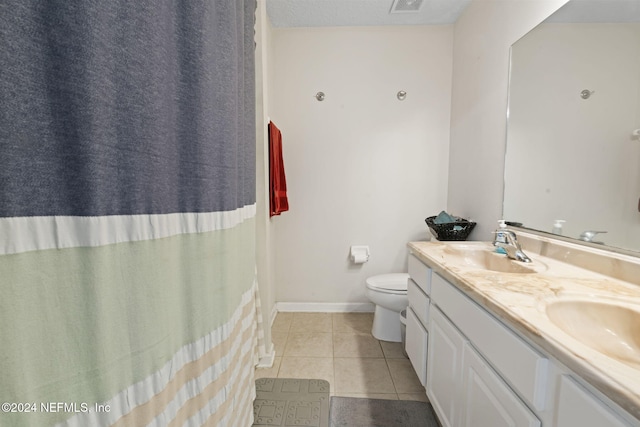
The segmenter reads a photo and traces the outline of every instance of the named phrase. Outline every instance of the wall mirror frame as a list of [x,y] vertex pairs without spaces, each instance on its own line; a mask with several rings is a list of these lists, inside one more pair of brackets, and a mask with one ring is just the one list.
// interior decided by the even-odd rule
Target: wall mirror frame
[[[640,257],[640,0],[571,0],[511,46],[503,209],[503,218],[526,229],[549,234],[559,238]],[[607,231],[590,237],[583,235],[588,231]],[[561,231],[553,228],[557,220],[563,220]]]

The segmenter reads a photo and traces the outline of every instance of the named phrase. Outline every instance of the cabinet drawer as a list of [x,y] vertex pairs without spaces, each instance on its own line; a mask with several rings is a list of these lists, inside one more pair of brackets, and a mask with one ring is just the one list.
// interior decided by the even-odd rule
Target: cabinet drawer
[[426,382],[427,364],[427,356],[428,334],[411,308],[407,309],[406,340],[405,349],[410,360],[422,385],[425,386]]
[[410,277],[408,281],[407,295],[408,295],[409,306],[413,309],[414,313],[418,318],[426,329],[428,329],[429,298]]
[[408,273],[418,286],[428,295],[430,294],[431,290],[431,269],[428,267],[413,254],[408,254]]
[[477,350],[483,355],[512,387],[528,402],[537,410],[544,410],[545,394],[548,378],[548,360],[491,315],[440,276],[434,273],[432,283],[432,302],[437,305],[472,343]]

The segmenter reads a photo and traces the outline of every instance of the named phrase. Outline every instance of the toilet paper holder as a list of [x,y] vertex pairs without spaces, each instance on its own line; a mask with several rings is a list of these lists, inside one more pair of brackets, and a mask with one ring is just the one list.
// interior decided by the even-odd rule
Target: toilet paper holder
[[368,246],[364,245],[355,245],[350,247],[350,258],[353,263],[358,264],[364,263],[368,261],[370,256],[370,251]]

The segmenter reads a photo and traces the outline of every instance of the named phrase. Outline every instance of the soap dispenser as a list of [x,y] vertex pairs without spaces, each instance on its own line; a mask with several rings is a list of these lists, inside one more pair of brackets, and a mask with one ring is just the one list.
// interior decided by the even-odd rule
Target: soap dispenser
[[562,235],[563,233],[563,223],[567,222],[564,220],[555,220],[553,225],[552,232],[553,234]]
[[505,220],[498,220],[499,228],[494,232],[495,236],[494,242],[493,243],[495,247],[495,253],[506,254],[506,250],[504,248],[497,246],[497,243],[507,243],[507,238],[505,234],[506,229],[507,225]]

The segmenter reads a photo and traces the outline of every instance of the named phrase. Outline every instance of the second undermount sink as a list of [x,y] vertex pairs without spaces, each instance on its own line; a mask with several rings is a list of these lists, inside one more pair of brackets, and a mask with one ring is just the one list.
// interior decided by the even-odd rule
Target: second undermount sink
[[550,302],[546,306],[546,312],[550,320],[563,331],[582,343],[599,352],[636,368],[640,368],[640,303],[635,304],[616,300],[604,300],[584,298],[568,298]]
[[531,264],[509,259],[506,255],[495,252],[492,246],[483,245],[467,244],[449,244],[444,251],[448,256],[456,257],[451,260],[469,268],[488,270],[496,272],[509,273],[526,274],[537,273],[543,270],[546,270],[546,266],[539,262],[535,261]]

